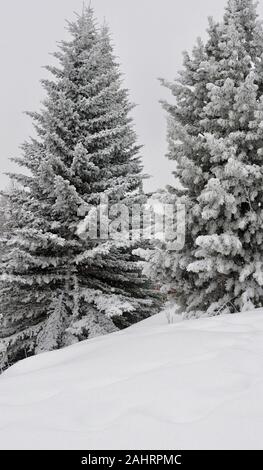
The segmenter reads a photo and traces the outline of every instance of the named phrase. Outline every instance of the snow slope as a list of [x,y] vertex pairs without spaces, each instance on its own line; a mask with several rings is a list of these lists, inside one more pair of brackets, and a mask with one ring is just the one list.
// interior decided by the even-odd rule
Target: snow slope
[[5,372],[0,378],[0,449],[7,449],[137,449],[223,449],[263,449],[263,308],[252,312],[197,320],[181,321],[168,325],[164,315],[157,316],[124,331],[87,341],[62,350],[45,354],[22,361]]

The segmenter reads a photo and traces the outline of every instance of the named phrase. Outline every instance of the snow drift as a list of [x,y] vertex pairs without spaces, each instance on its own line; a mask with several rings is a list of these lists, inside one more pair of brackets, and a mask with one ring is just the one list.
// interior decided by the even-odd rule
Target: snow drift
[[36,356],[17,363],[0,377],[0,449],[199,449],[263,449],[263,308],[249,313],[186,321],[177,320],[174,324],[168,324],[163,314],[151,318],[124,331],[97,338],[57,351]]

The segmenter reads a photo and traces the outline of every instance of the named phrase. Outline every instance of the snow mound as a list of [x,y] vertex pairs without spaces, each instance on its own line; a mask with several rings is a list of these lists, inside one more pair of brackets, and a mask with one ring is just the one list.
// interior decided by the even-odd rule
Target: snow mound
[[0,376],[0,449],[215,449],[263,449],[263,308],[247,313],[194,320],[179,321],[168,325],[164,315],[159,315],[126,330],[90,340],[55,352],[41,354],[18,363]]

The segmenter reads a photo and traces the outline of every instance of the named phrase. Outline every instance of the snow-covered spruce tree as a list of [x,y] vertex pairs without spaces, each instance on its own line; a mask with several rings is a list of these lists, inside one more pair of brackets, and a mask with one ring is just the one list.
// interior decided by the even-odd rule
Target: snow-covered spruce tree
[[8,251],[2,264],[0,337],[6,348],[6,360],[11,363],[27,355],[54,349],[88,338],[116,330],[148,316],[154,312],[156,298],[149,289],[149,283],[142,275],[138,257],[132,252],[136,246],[129,240],[96,240],[78,235],[79,225],[92,206],[99,204],[101,195],[107,195],[110,204],[123,202],[129,207],[134,203],[142,202],[142,169],[130,112],[133,106],[129,102],[127,90],[122,88],[120,72],[113,55],[107,28],[98,29],[94,23],[92,10],[88,8],[68,27],[73,38],[68,42],[62,42],[55,56],[59,61],[60,67],[46,67],[53,75],[54,79],[42,81],[48,95],[40,113],[30,113],[35,123],[37,137],[24,144],[22,157],[16,160],[29,173],[10,175],[18,184],[18,188],[9,195],[12,216],[9,221],[9,239],[5,241]]
[[7,205],[7,201],[5,197],[1,196],[0,197],[0,263],[1,261],[5,251],[4,239],[6,234],[5,231],[6,231],[5,228],[7,220],[7,212],[8,210]]
[[263,34],[254,3],[250,0],[229,0],[223,21],[219,23],[210,22],[206,45],[199,40],[191,56],[185,53],[183,69],[174,83],[163,82],[176,98],[176,105],[164,103],[164,107],[169,114],[168,126],[169,158],[176,161],[175,173],[177,184],[173,191],[177,202],[186,205],[186,244],[180,252],[158,250],[152,262],[156,272],[163,280],[166,290],[171,293],[178,310],[189,315],[214,314],[239,311],[263,305],[263,157]]

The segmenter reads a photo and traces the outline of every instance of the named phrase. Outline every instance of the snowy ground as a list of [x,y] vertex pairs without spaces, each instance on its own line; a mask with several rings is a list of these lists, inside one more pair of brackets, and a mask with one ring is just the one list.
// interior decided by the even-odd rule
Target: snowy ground
[[263,309],[244,314],[223,316],[217,318],[183,321],[168,325],[163,314],[136,325],[125,331],[85,342],[65,349],[31,358],[16,364],[0,377],[0,449],[41,449],[192,449],[226,448],[235,449],[263,449]]

